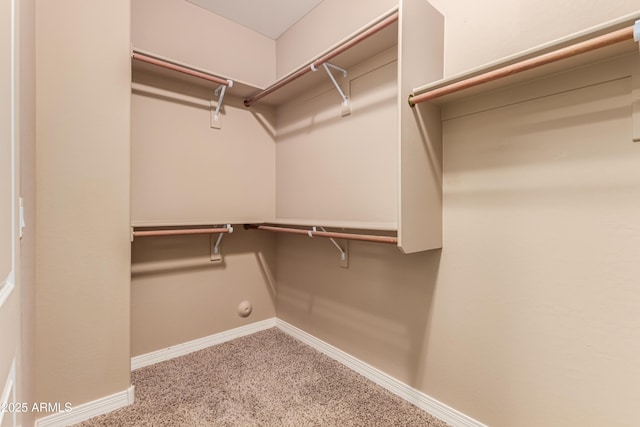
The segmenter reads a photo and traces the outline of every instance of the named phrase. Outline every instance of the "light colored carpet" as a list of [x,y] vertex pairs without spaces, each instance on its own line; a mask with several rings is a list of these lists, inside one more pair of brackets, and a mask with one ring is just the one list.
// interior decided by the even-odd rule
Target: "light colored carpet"
[[273,328],[252,335],[240,338],[174,359],[136,370],[132,374],[132,381],[135,387],[135,404],[92,419],[77,425],[82,427],[113,426],[371,426],[414,426],[447,427],[445,423],[391,393],[339,363],[277,329]]

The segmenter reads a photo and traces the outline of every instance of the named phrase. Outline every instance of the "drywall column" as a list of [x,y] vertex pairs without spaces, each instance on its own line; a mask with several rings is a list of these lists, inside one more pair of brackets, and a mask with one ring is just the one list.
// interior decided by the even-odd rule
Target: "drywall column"
[[69,402],[74,406],[126,390],[130,385],[129,320],[130,242],[129,238],[130,80],[130,2],[126,0],[103,2],[88,2],[82,0],[36,1],[36,149],[37,175],[36,304],[36,402]]
[[[20,182],[20,195],[23,201],[25,226],[20,243],[20,309],[22,318],[20,360],[17,366],[19,378],[18,402],[34,402],[35,384],[35,297],[36,291],[35,286],[36,217],[36,194],[35,185],[36,173],[35,140],[35,0],[19,0],[19,61],[18,98],[19,108]],[[22,413],[22,426],[34,425],[35,413]]]

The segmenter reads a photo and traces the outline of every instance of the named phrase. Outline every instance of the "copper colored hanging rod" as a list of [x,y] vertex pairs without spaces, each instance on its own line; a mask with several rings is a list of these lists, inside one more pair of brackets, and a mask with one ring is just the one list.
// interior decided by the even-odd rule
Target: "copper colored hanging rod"
[[419,103],[427,101],[485,83],[489,82],[537,67],[614,44],[629,40],[634,38],[634,26],[631,26],[562,48],[494,70],[438,88],[427,91],[418,95],[412,94],[409,97],[409,105],[412,107]]
[[303,235],[311,237],[320,237],[340,239],[363,241],[392,244],[397,244],[398,240],[397,237],[389,236],[368,235],[360,234],[333,232],[320,231],[292,228],[264,225],[245,225],[245,229],[253,229],[266,231],[287,233]]
[[151,55],[134,50],[131,55],[133,59],[137,60],[158,66],[179,72],[223,85],[228,86],[232,85],[232,81],[215,76],[211,74],[171,62],[151,56]]
[[263,90],[252,97],[244,101],[245,107],[250,107],[253,103],[279,89],[309,72],[315,67],[316,68],[369,37],[380,31],[398,20],[399,13],[396,11],[384,18],[375,24],[353,37],[323,56]]
[[175,229],[153,230],[133,231],[133,237],[165,236],[178,235],[188,235],[205,234],[228,233],[233,230],[229,228],[194,228],[192,229],[186,228],[184,229]]

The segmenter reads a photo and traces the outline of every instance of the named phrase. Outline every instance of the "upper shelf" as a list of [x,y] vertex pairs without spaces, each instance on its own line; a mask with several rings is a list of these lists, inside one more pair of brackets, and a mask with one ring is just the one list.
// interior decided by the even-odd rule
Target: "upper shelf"
[[[312,72],[311,64],[319,67],[323,62],[328,62],[342,68],[346,69],[398,43],[398,7],[392,9],[367,26],[357,31],[342,41],[318,55],[311,61],[275,82],[267,88],[258,88],[242,82],[234,81],[233,86],[229,88],[229,95],[241,97],[247,99],[246,106],[258,102],[270,105],[278,105],[294,99],[307,90],[327,82],[327,75],[322,72]],[[139,60],[133,55],[132,65],[134,72],[148,73],[188,84],[214,89],[221,84],[169,68],[165,68],[160,64],[152,64]],[[134,50],[134,54],[139,52],[143,55],[148,55],[163,62],[200,73],[226,80],[215,73],[184,64],[150,53]],[[382,26],[379,30],[374,27],[378,25]],[[251,101],[255,97],[259,97],[259,100]],[[303,78],[296,78],[303,75]]]
[[[312,72],[312,65],[319,67],[323,62],[328,62],[342,68],[347,69],[384,50],[394,46],[398,43],[398,9],[394,8],[366,27],[357,31],[336,45],[319,54],[312,60],[275,82],[270,86],[260,91],[256,91],[245,101],[245,105],[249,106],[258,102],[273,105],[279,105],[298,97],[307,90],[327,82],[327,75],[323,72]],[[382,24],[379,30],[375,28],[377,24]],[[335,56],[333,52],[339,52]]]
[[[190,85],[204,87],[208,89],[215,90],[220,84],[220,83],[182,72],[177,70],[138,60],[132,54],[132,69],[134,73],[151,74],[158,77],[168,79]],[[202,74],[225,80],[229,80],[216,73],[172,60],[155,54],[141,51],[134,49],[134,53],[140,53],[171,65],[175,65],[179,68],[184,68],[190,70],[195,71],[195,74]],[[229,95],[244,98],[254,93],[259,88],[233,79],[233,84],[228,93]]]
[[301,219],[279,218],[273,220],[265,221],[271,224],[294,226],[319,226],[343,229],[387,231],[397,231],[398,227],[397,223],[379,222],[347,221],[340,221],[321,219]]
[[421,96],[437,96],[427,101],[437,104],[449,103],[467,97],[564,71],[600,61],[604,59],[637,51],[639,47],[633,39],[633,27],[640,16],[640,11],[626,16],[525,51],[457,75],[430,83],[413,89],[410,99]]

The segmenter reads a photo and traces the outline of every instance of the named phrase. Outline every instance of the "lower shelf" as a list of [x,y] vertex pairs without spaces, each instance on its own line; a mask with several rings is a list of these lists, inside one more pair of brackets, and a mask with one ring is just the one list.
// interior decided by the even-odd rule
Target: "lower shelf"
[[319,231],[315,225],[312,229],[306,229],[280,226],[278,225],[253,225],[247,224],[244,228],[266,231],[305,235],[312,237],[322,237],[334,239],[339,239],[363,241],[392,244],[397,245],[398,241],[397,236],[373,235],[369,234],[347,233],[343,232],[327,231],[321,226]]

